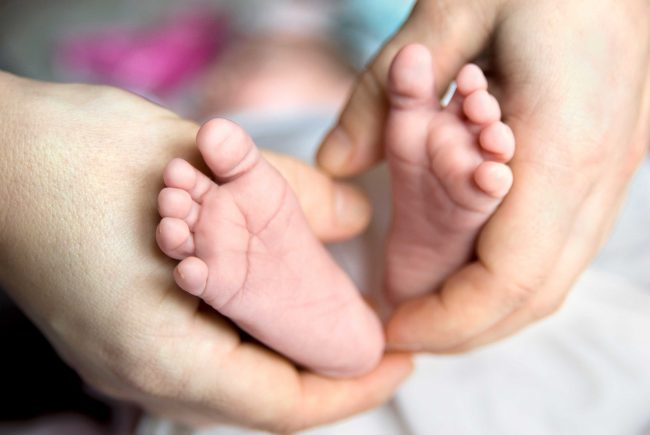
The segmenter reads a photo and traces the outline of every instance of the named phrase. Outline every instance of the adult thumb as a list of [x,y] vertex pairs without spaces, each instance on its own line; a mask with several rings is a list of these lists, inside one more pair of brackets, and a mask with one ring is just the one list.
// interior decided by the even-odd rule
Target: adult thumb
[[316,168],[289,157],[265,151],[264,156],[283,176],[288,182],[296,196],[303,212],[314,234],[323,242],[334,242],[346,240],[356,236],[363,232],[371,220],[372,208],[368,199],[361,191],[349,185],[336,181]]
[[383,156],[382,138],[387,109],[386,84],[390,65],[397,52],[407,44],[417,42],[425,45],[431,50],[434,61],[434,74],[436,78],[436,91],[441,97],[463,64],[476,57],[487,44],[495,22],[500,1],[450,0],[419,0],[407,21],[394,37],[386,44],[359,79],[337,123],[324,140],[318,154],[318,164],[326,171],[335,176],[350,176],[362,172],[381,160]]

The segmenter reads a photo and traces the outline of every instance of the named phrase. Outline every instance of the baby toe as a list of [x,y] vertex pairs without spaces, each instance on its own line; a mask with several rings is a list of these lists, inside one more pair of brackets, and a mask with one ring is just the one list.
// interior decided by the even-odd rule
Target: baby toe
[[472,123],[482,125],[497,122],[501,116],[501,110],[496,98],[484,90],[479,90],[467,96],[463,104],[463,111],[465,115]]
[[205,291],[208,275],[208,267],[206,263],[197,257],[188,257],[178,264],[174,271],[175,280],[180,288],[193,295],[201,297]]
[[161,250],[170,257],[176,259],[183,259],[194,253],[194,239],[186,222],[181,219],[166,217],[160,221],[156,235],[157,242]]
[[178,158],[171,161],[164,170],[163,177],[166,187],[181,189],[187,191],[193,200],[200,203],[204,195],[216,184],[201,172],[195,168],[189,162]]
[[187,190],[191,189],[194,185],[196,180],[195,179],[194,168],[191,164],[184,160],[179,158],[175,158],[168,164],[163,173],[163,178],[166,186]]
[[260,156],[250,136],[238,125],[225,119],[213,119],[203,125],[197,135],[197,145],[207,165],[218,179],[222,181],[228,181],[244,173],[254,166],[259,160]]
[[497,198],[503,198],[509,191],[513,182],[513,175],[511,169],[506,165],[501,163],[486,161],[479,165],[474,174],[474,179],[478,187],[490,196]]
[[194,201],[188,192],[182,189],[170,188],[165,188],[160,193],[158,199],[158,207],[161,216],[180,219],[184,220],[191,230],[197,222],[200,212],[200,205]]
[[183,219],[189,214],[193,204],[193,200],[187,191],[175,188],[163,188],[158,197],[158,207],[161,217],[169,217]]
[[457,89],[460,94],[464,96],[468,96],[473,93],[480,90],[488,90],[488,82],[482,70],[476,64],[466,64],[460,71],[456,79]]
[[388,90],[388,96],[392,106],[399,109],[434,108],[438,106],[438,102],[435,93],[433,70],[433,60],[429,50],[421,44],[410,44],[401,49],[395,57],[389,71]]
[[512,130],[505,124],[501,122],[496,122],[485,127],[480,133],[479,138],[479,142],[482,149],[490,154],[491,159],[503,163],[510,161],[513,158],[515,150],[515,139]]

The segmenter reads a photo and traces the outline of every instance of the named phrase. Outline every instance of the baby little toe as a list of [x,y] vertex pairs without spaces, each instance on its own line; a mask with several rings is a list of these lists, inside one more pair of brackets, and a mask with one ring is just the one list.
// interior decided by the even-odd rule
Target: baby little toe
[[208,266],[204,261],[196,257],[188,257],[178,264],[174,271],[174,275],[177,285],[190,294],[201,297],[205,291],[208,275]]

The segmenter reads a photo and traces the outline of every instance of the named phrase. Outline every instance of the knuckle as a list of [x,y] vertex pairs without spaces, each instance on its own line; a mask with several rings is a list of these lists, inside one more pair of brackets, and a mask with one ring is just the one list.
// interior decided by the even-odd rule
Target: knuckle
[[522,307],[537,293],[540,284],[539,280],[530,280],[528,281],[514,282],[507,287],[507,297],[506,299],[509,306],[508,308],[515,309]]
[[303,419],[298,410],[298,403],[289,401],[283,404],[275,403],[257,416],[258,420],[252,425],[261,430],[279,434],[288,434],[298,432],[309,428],[310,424]]
[[[173,373],[164,369],[164,365],[156,358],[157,351],[142,343],[125,343],[104,349],[104,355],[106,363],[106,370],[109,374],[97,387],[108,394],[119,398],[136,400],[153,397],[171,397],[179,393],[174,387],[177,383]],[[135,353],[133,349],[139,349]]]
[[293,423],[292,424],[290,419],[286,419],[288,420],[283,420],[278,422],[274,422],[267,425],[264,429],[269,431],[273,433],[282,434],[288,434],[297,432],[307,428]]
[[628,180],[630,178],[636,173],[639,168],[639,166],[650,150],[646,141],[640,140],[634,142],[630,148],[628,153],[625,153],[623,163],[620,170],[620,175],[624,181]]
[[564,297],[559,299],[553,299],[536,303],[532,305],[530,309],[532,316],[533,320],[541,320],[550,317],[555,314],[561,309],[564,304]]

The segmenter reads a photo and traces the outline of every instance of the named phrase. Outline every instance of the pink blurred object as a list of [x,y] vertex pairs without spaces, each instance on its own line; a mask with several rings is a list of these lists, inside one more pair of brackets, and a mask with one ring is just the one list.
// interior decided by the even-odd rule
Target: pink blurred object
[[81,75],[88,79],[125,88],[143,94],[164,94],[174,90],[193,77],[214,60],[227,38],[227,20],[211,11],[197,11],[169,19],[156,26],[143,29],[137,28],[115,27],[95,32],[75,35],[63,41],[57,54],[58,63],[73,75]]

